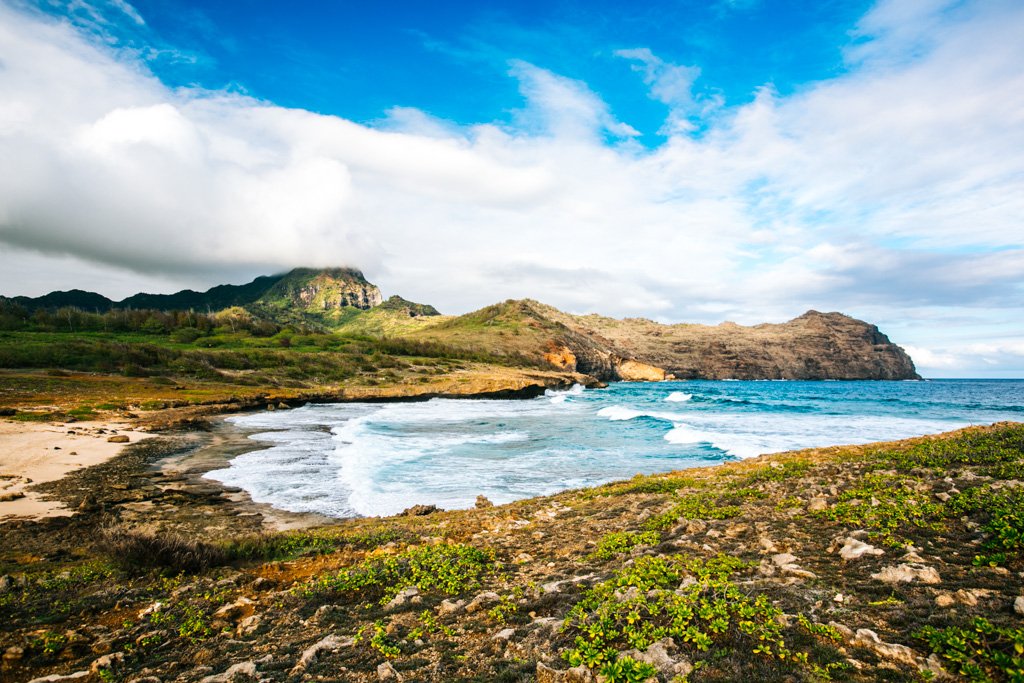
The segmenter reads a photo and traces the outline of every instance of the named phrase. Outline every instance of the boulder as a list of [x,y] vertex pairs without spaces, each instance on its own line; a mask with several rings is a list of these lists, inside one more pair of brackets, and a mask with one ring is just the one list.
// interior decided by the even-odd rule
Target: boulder
[[399,514],[402,516],[424,516],[439,512],[443,511],[435,505],[425,505],[419,504],[410,507],[404,510]]
[[501,598],[497,593],[488,591],[479,594],[473,598],[465,608],[466,612],[471,613],[479,610],[489,605],[500,602]]
[[302,652],[299,659],[293,668],[292,673],[300,673],[317,660],[321,652],[328,651],[334,651],[344,647],[348,647],[352,645],[354,641],[352,638],[343,638],[332,634],[323,638]]
[[940,584],[942,580],[939,574],[933,567],[917,564],[900,564],[900,565],[885,567],[879,572],[872,574],[870,578],[887,583],[893,584],[902,583],[921,583],[931,585]]
[[840,557],[845,561],[852,561],[860,558],[865,555],[875,555],[873,556],[883,555],[885,551],[852,537],[845,539],[842,547],[839,551]]

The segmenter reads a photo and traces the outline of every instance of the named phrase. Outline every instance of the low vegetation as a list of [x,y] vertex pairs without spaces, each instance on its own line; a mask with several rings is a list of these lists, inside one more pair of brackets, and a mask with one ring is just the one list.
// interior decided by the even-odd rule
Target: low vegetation
[[393,675],[408,680],[457,681],[601,680],[620,681],[838,680],[911,682],[945,677],[978,681],[1021,681],[1024,633],[1015,605],[1020,594],[1015,574],[1024,570],[1020,489],[1014,476],[1024,459],[1024,425],[1007,424],[896,444],[803,452],[668,475],[640,477],[598,488],[475,510],[361,521],[276,533],[233,532],[243,523],[226,501],[185,495],[150,533],[108,524],[129,514],[120,504],[150,476],[136,467],[132,488],[96,487],[104,511],[5,529],[5,546],[0,551],[0,633],[9,680],[94,669],[101,680],[127,680],[152,675],[163,681],[186,681],[247,666],[259,680],[378,680]]

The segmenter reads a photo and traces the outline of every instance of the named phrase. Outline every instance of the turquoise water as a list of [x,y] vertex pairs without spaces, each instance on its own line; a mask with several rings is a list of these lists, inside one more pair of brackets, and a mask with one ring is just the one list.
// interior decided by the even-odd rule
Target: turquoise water
[[260,431],[251,437],[272,447],[243,455],[206,476],[247,490],[255,500],[293,511],[310,511],[338,517],[394,514],[414,504],[435,504],[446,509],[471,507],[479,493],[498,503],[631,477],[638,473],[663,472],[799,448],[890,440],[1005,420],[1024,421],[1024,380],[937,380],[914,382],[703,381],[614,384],[607,389],[554,392],[532,400],[466,400],[438,399],[422,402],[375,404],[313,404],[295,410],[260,413],[230,418],[235,424]]

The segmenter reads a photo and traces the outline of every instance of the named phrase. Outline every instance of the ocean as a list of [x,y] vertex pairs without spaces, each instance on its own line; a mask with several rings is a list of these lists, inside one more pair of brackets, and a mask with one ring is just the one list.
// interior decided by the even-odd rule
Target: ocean
[[432,399],[424,402],[312,404],[293,410],[269,411],[228,418],[237,426],[253,432],[250,438],[270,446],[234,458],[225,468],[209,472],[206,477],[246,490],[255,501],[293,512],[314,512],[336,517],[392,515],[414,504],[433,504],[445,509],[472,507],[479,493],[497,504],[652,473],[703,466],[785,450],[898,439],[1006,420],[1024,421],[1024,380],[932,380],[895,382],[797,381],[702,381],[613,384],[605,389],[572,388],[529,400]]

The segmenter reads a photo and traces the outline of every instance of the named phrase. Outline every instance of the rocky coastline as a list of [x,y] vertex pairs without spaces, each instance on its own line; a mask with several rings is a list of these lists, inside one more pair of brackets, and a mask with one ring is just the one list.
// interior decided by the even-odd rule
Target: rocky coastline
[[[477,509],[375,519],[327,520],[304,516],[287,519],[201,477],[203,472],[255,443],[213,421],[131,444],[118,457],[42,487],[77,511],[73,516],[2,524],[0,602],[4,681],[295,681],[300,680],[557,681],[630,680],[627,668],[653,680],[823,680],[920,680],[922,676],[957,679],[962,665],[940,635],[981,620],[1001,636],[985,642],[987,656],[967,656],[992,680],[1004,680],[991,655],[1019,627],[1021,552],[1012,545],[993,555],[997,514],[1016,499],[1024,454],[1024,425],[1008,423],[886,444],[816,449],[632,480],[495,507],[482,500]],[[663,603],[733,591],[751,601],[753,626],[738,627],[727,607],[721,632],[696,619],[690,625],[709,639],[707,650],[684,638],[637,633],[632,647],[610,630],[597,650],[583,649],[576,635],[608,619],[628,618],[619,607],[636,603],[641,625],[664,628]],[[133,555],[134,544],[172,541],[193,553],[160,555],[154,565]],[[416,572],[434,562],[446,578],[440,582]],[[774,644],[767,655],[747,633],[759,633]]]

